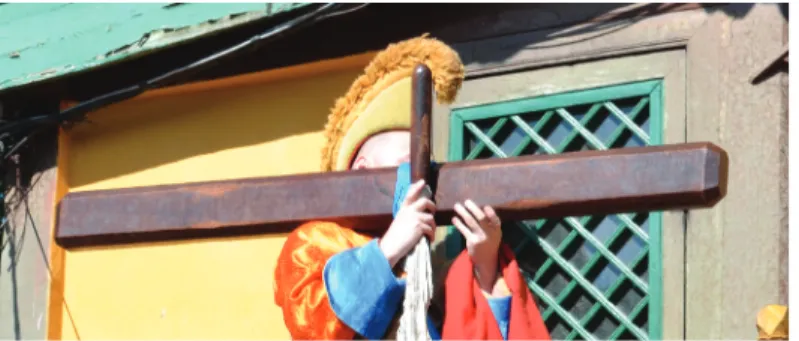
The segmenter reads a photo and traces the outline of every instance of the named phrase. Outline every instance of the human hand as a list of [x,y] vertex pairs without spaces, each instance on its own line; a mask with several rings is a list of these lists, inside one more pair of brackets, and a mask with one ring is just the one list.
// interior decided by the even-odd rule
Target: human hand
[[454,208],[458,216],[452,218],[453,225],[463,234],[466,241],[467,250],[474,264],[476,277],[479,285],[484,291],[491,292],[498,275],[498,255],[502,237],[501,220],[490,206],[480,207],[471,200],[466,200],[464,204],[456,203]]
[[432,241],[435,237],[435,223],[433,214],[436,208],[434,203],[428,198],[422,194],[427,185],[421,180],[411,185],[401,206],[384,236],[379,240],[379,246],[393,268],[400,259],[409,253],[418,242],[424,234]]

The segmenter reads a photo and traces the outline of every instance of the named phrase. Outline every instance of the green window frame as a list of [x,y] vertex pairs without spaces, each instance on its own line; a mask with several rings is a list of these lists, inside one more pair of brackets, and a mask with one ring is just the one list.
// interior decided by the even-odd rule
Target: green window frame
[[[623,339],[658,340],[662,338],[662,214],[658,212],[640,212],[627,214],[582,217],[503,223],[516,226],[504,229],[504,238],[515,250],[553,339]],[[452,109],[450,120],[449,161],[539,154],[552,154],[587,149],[596,150],[663,144],[663,79],[651,80]],[[463,239],[453,227],[449,227],[447,245],[451,258],[464,248]],[[638,248],[631,258],[629,244],[637,241]]]

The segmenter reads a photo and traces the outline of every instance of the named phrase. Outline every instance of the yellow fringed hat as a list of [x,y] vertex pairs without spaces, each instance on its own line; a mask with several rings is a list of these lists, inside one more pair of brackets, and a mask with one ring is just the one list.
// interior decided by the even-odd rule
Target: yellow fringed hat
[[411,79],[413,69],[420,63],[424,63],[431,70],[436,96],[440,103],[452,103],[461,86],[464,76],[464,67],[457,53],[451,48],[438,40],[422,36],[390,45],[375,57],[366,68],[364,74],[357,78],[345,95],[337,100],[329,115],[325,130],[326,143],[322,151],[322,171],[341,171],[349,169],[352,159],[364,141],[375,134],[391,130],[410,129],[411,123]]

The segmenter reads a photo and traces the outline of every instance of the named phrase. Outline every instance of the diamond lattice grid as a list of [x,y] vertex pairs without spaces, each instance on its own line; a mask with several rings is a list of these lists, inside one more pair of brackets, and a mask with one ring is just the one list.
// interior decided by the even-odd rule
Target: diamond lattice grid
[[[648,339],[648,304],[649,213],[575,217],[552,220],[514,222],[519,228],[505,229],[505,240],[513,246],[519,260],[526,273],[530,287],[537,298],[544,318],[554,339]],[[570,106],[495,118],[464,121],[464,159],[501,158],[535,154],[553,154],[584,150],[601,150],[649,145],[650,97],[647,95],[581,105]]]

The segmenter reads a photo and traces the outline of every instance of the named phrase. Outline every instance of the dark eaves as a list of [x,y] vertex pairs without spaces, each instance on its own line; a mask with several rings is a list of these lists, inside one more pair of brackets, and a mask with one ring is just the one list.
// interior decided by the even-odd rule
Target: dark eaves
[[[186,65],[134,85],[107,93],[79,103],[67,109],[53,113],[29,117],[0,126],[0,152],[5,160],[18,151],[32,136],[45,128],[57,125],[71,124],[83,121],[88,113],[109,105],[138,96],[145,91],[169,85],[176,85],[186,78],[219,62],[224,58],[228,58],[252,51],[268,42],[273,41],[299,29],[329,18],[350,13],[364,8],[367,4],[337,10],[340,6],[334,3],[330,3],[319,6],[314,10],[282,23],[223,50],[217,52]],[[12,144],[8,151],[1,147],[9,145],[2,142],[12,136],[25,136]]]

